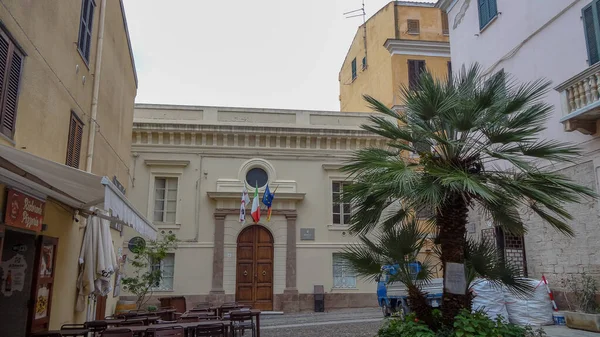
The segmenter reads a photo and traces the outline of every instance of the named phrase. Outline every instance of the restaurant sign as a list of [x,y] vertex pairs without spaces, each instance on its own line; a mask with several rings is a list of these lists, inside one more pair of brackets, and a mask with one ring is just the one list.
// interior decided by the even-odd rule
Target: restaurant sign
[[6,225],[39,232],[41,231],[42,226],[45,202],[20,192],[13,190],[8,190],[7,207],[5,214],[5,221]]

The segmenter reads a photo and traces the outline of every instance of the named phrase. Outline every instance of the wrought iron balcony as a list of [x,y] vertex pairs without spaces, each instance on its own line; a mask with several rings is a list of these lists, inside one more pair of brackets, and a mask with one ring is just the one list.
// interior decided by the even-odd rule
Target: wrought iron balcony
[[578,131],[584,134],[596,134],[597,130],[597,121],[600,120],[600,63],[597,63],[566,81],[555,88],[561,95],[563,104],[563,111],[565,115],[561,118],[560,122],[564,124],[565,131]]

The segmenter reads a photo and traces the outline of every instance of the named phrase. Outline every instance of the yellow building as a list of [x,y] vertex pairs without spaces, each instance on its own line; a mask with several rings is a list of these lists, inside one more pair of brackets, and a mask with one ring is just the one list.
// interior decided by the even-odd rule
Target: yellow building
[[[62,324],[84,322],[88,310],[75,311],[80,251],[88,213],[96,212],[91,206],[112,212],[108,215],[96,215],[110,220],[111,235],[116,255],[123,244],[123,225],[130,225],[152,238],[156,232],[152,225],[130,205],[124,195],[131,179],[129,165],[134,102],[137,90],[137,79],[122,1],[111,0],[33,1],[7,0],[0,5],[0,336],[25,336],[28,332],[60,328]],[[113,313],[118,297],[111,291],[106,297],[85,299],[90,311],[100,317]],[[110,284],[115,285],[113,275]]]
[[450,68],[450,51],[447,16],[432,3],[420,3],[401,1],[391,1],[359,27],[345,58],[339,74],[340,90],[340,110],[344,112],[366,112],[370,111],[362,96],[370,95],[381,101],[390,107],[402,104],[399,92],[400,85],[410,86],[418,77],[421,71],[426,68],[441,78],[446,77]]

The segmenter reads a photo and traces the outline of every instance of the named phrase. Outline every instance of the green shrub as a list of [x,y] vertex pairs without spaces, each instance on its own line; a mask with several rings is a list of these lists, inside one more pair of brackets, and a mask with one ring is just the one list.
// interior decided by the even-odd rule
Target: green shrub
[[[437,331],[433,331],[426,325],[417,319],[414,314],[409,315],[403,319],[393,318],[388,320],[383,327],[379,330],[378,337],[481,337],[546,337],[545,332],[541,329],[534,331],[530,326],[524,327],[504,322],[500,316],[495,320],[491,320],[485,313],[480,311],[471,313],[464,309],[455,319],[454,324],[452,328],[441,328]],[[440,316],[438,309],[433,312],[434,317]]]

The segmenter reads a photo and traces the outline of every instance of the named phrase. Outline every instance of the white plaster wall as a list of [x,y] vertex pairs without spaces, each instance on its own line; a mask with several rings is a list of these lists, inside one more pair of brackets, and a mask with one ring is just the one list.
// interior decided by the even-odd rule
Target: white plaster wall
[[[479,19],[476,0],[458,0],[449,12],[451,55],[454,72],[458,71],[462,65],[468,66],[477,61],[486,70],[496,71],[503,69],[520,82],[531,81],[543,78],[551,80],[555,86],[574,76],[588,67],[585,39],[581,17],[581,9],[590,2],[586,0],[497,0],[499,14],[496,20],[481,32],[479,28]],[[563,115],[559,93],[552,89],[545,100],[556,107],[554,114],[548,122],[543,138],[582,143],[594,138],[576,132],[563,132],[563,125],[558,121]],[[573,2],[577,3],[537,34],[530,38],[533,33],[542,27]],[[459,25],[454,27],[457,16],[461,17],[461,10],[465,3],[470,3]],[[513,56],[492,67],[510,52],[521,46]],[[582,144],[589,148],[592,144]]]

